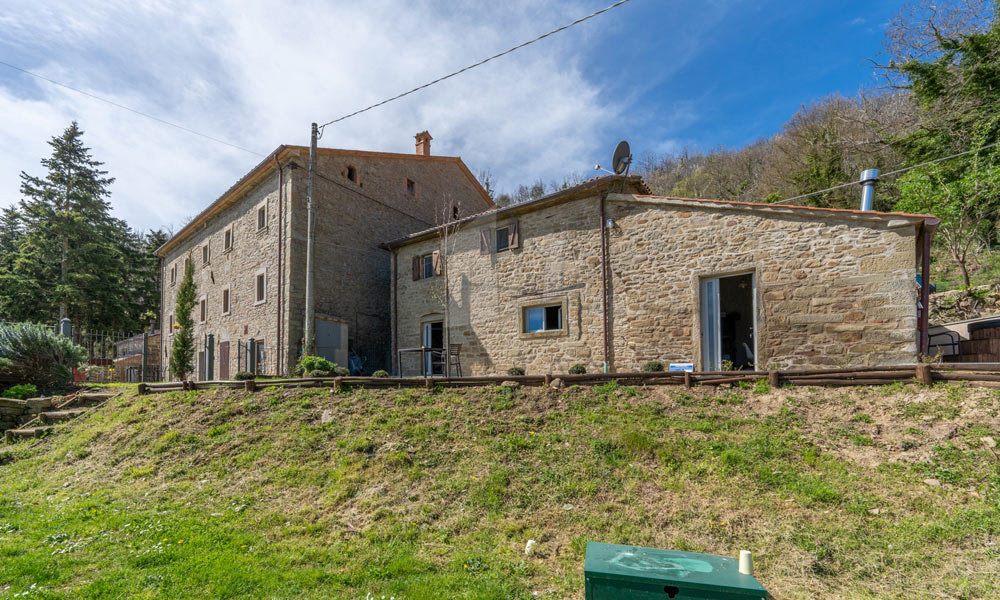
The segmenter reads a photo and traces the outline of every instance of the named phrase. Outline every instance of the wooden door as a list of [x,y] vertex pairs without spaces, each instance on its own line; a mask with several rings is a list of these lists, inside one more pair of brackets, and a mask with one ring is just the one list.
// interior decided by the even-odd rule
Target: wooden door
[[223,342],[219,342],[219,380],[228,380],[230,376],[229,351],[230,347],[230,343],[227,341]]

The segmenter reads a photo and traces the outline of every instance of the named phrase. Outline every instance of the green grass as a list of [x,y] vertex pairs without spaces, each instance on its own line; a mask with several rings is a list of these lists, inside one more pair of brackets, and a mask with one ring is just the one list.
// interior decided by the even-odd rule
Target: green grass
[[[938,598],[942,589],[958,599],[1000,596],[1000,583],[986,564],[997,559],[995,543],[1000,535],[1000,465],[979,438],[1000,435],[998,395],[960,386],[935,386],[915,409],[910,388],[852,390],[849,404],[840,390],[783,388],[778,406],[759,406],[760,385],[721,393],[708,389],[637,388],[611,383],[596,388],[351,391],[290,390],[185,392],[137,397],[129,392],[79,421],[68,423],[37,445],[16,445],[12,462],[0,466],[0,598],[155,598],[480,598],[581,598],[584,551],[588,539],[736,556],[741,548],[756,551],[757,576],[776,597],[887,598]],[[888,460],[901,447],[919,458]],[[538,542],[531,557],[522,552],[528,538]],[[940,488],[924,485],[928,476],[944,482]]]

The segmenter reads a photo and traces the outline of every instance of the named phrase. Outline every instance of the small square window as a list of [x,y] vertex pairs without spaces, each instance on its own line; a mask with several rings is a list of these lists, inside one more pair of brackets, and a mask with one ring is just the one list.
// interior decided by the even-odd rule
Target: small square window
[[202,297],[199,302],[199,323],[205,323],[207,319],[207,301],[205,297]]
[[257,227],[258,231],[265,229],[267,225],[267,208],[266,204],[259,206],[257,212]]
[[357,172],[356,168],[352,166],[347,166],[347,178],[351,181],[357,183]]
[[232,228],[229,228],[224,231],[224,251],[228,251],[232,249],[233,241],[233,232]]
[[207,243],[202,247],[203,253],[203,266],[210,264],[210,247]]
[[459,207],[457,206],[452,206],[452,219],[454,220],[458,220],[459,218]]
[[173,335],[174,331],[174,314],[172,313],[170,314],[169,315],[169,326],[168,330],[170,335]]
[[432,278],[434,275],[434,268],[433,257],[432,253],[427,255],[423,256],[422,260],[423,268],[423,278]]
[[171,286],[176,284],[176,279],[177,269],[176,265],[172,265],[170,269],[170,282]]
[[222,291],[222,314],[227,316],[230,312],[230,289],[227,288]]
[[524,333],[534,333],[552,331],[559,331],[563,329],[563,325],[562,304],[548,306],[527,308],[524,312]]
[[408,195],[412,196],[416,196],[416,184],[413,180],[406,178],[406,191]]
[[497,253],[509,250],[509,226],[496,229],[495,234],[495,248]]

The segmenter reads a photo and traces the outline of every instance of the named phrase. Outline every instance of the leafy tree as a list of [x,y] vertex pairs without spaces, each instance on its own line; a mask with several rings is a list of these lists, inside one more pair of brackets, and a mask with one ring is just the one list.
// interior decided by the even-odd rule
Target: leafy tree
[[185,262],[184,276],[177,292],[175,316],[179,328],[173,342],[169,364],[170,373],[178,379],[183,380],[193,371],[193,365],[195,350],[193,331],[194,324],[193,313],[195,307],[197,290],[193,278],[194,269],[192,260],[189,255]]
[[959,167],[960,173],[956,176],[953,168],[943,163],[937,163],[907,173],[899,182],[900,198],[896,207],[904,211],[934,215],[941,219],[938,236],[959,267],[966,289],[971,286],[968,264],[969,251],[977,241],[981,241],[986,225],[997,216],[997,203],[1000,198],[1000,159],[997,152],[989,153],[984,152],[974,154],[968,168]]

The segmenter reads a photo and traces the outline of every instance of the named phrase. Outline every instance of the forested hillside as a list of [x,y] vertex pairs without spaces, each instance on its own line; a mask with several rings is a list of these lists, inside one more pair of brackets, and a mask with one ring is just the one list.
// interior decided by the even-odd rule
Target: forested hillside
[[[860,202],[860,186],[851,185],[802,198],[794,198],[857,180],[864,169],[879,168],[883,175],[875,196],[874,209],[932,213],[943,219],[935,240],[934,257],[935,280],[941,290],[996,280],[997,210],[1000,193],[1000,163],[996,145],[1000,140],[1000,24],[993,1],[967,0],[947,3],[920,2],[907,6],[887,27],[884,57],[872,61],[873,73],[881,84],[852,98],[836,94],[803,106],[777,133],[737,149],[721,148],[706,152],[690,150],[671,155],[642,155],[638,169],[656,194],[758,202],[788,201],[811,206],[857,208]],[[969,151],[962,156],[895,174],[899,170]]]

